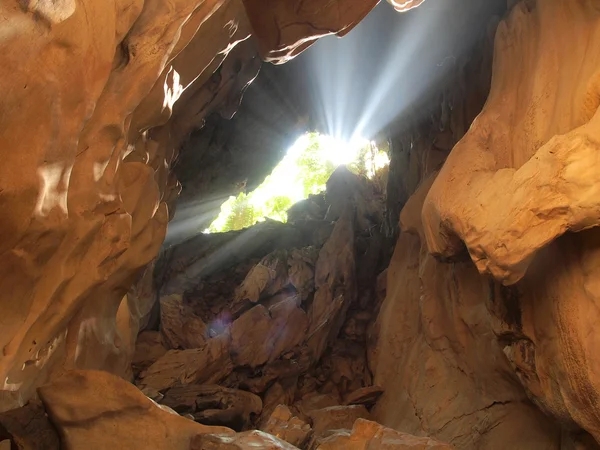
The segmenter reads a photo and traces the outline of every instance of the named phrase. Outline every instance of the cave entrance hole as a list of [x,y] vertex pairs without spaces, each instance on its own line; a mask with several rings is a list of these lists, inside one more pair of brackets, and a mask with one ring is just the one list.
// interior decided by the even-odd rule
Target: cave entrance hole
[[249,193],[243,192],[231,197],[222,204],[219,215],[203,233],[215,233],[239,230],[269,219],[283,222],[287,222],[287,211],[292,205],[313,195],[322,193],[331,174],[341,165],[345,165],[356,174],[370,178],[374,177],[389,164],[389,145],[385,142],[378,142],[361,138],[345,142],[317,132],[309,132],[300,136],[273,170],[257,188]]

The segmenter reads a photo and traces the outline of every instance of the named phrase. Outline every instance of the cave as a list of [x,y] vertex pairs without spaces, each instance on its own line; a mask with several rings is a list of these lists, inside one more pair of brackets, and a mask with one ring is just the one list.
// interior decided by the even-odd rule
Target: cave
[[[3,351],[0,361],[0,449],[328,450],[423,449],[600,449],[600,358],[595,355],[600,294],[600,2],[590,0],[7,0],[0,3],[0,149],[4,162],[0,167],[0,335]],[[215,227],[227,204],[256,192],[282,199],[276,217],[260,212],[234,226]],[[345,165],[313,158],[304,172],[320,176],[292,200],[282,195],[298,175],[282,163],[310,147],[343,154]],[[360,143],[385,154],[386,163],[365,173],[357,161]]]

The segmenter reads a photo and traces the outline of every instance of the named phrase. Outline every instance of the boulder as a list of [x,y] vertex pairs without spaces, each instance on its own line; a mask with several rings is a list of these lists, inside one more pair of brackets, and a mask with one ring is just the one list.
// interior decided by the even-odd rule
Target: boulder
[[372,406],[383,393],[385,391],[379,386],[367,386],[356,390],[347,395],[345,399],[345,404],[349,405],[356,404],[362,404],[368,406]]
[[137,338],[132,363],[133,373],[136,375],[147,368],[155,362],[167,352],[162,340],[162,336],[160,332],[156,331],[144,331],[137,336]]
[[32,401],[23,407],[8,411],[0,414],[0,449],[5,450],[1,445],[6,445],[6,450],[60,450],[60,441],[56,430],[49,421],[42,404]]
[[190,413],[196,421],[209,425],[222,425],[241,431],[248,428],[251,424],[254,418],[260,414],[262,409],[262,400],[257,396],[249,392],[236,389],[230,389],[216,385],[190,385],[171,388],[160,403],[170,407],[179,413]]
[[164,337],[165,343],[172,349],[187,349],[200,347],[205,343],[208,338],[208,330],[207,326],[202,319],[194,314],[190,307],[184,304],[181,295],[175,294],[160,298],[161,322],[161,331]]
[[453,447],[448,444],[426,437],[419,437],[397,431],[383,426],[375,422],[362,419],[357,419],[351,431],[341,430],[322,440],[320,444],[317,448],[319,450],[451,450]]
[[70,449],[144,449],[167,450],[189,450],[192,438],[205,433],[218,433],[226,435],[234,435],[233,431],[223,427],[208,427],[163,410],[131,384],[116,376],[106,372],[77,370],[67,372],[49,384],[39,388],[38,392],[50,420],[59,432],[61,437],[61,448]]
[[289,443],[298,447],[302,447],[309,437],[311,430],[310,425],[297,417],[295,417],[286,405],[278,405],[271,414],[267,421],[261,428],[261,430],[276,436]]
[[228,434],[211,434],[199,435],[194,438],[191,445],[190,450],[246,450],[250,449],[257,450],[297,450],[297,447],[275,437],[260,431],[255,430],[237,434],[232,436]]
[[312,427],[316,436],[321,435],[329,430],[346,429],[351,429],[354,423],[358,419],[369,419],[370,415],[366,408],[362,405],[353,405],[349,406],[332,406],[320,409],[309,411],[308,414],[312,422]]
[[183,350],[171,350],[140,374],[136,384],[142,389],[148,389],[160,392],[176,385],[185,385],[199,383],[215,383],[223,379],[234,369],[229,355],[230,339],[227,333],[209,340],[202,348]]

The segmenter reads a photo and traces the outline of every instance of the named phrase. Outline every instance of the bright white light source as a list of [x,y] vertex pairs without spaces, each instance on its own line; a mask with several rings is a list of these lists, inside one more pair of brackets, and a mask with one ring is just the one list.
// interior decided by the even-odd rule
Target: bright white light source
[[331,162],[336,166],[348,164],[356,160],[360,150],[370,142],[363,138],[355,138],[348,142],[336,138],[331,136],[321,135],[319,138],[320,145],[323,150],[323,157]]
[[378,149],[376,143],[362,138],[353,138],[349,142],[316,133],[308,133],[301,136],[288,151],[286,155],[259,187],[249,194],[242,193],[237,197],[231,197],[222,204],[220,214],[207,231],[217,232],[238,229],[263,221],[266,217],[276,220],[285,221],[287,216],[286,210],[293,204],[311,195],[325,190],[327,180],[336,167],[347,164],[350,169],[369,178],[373,177],[377,171],[389,163],[389,158],[385,151]]

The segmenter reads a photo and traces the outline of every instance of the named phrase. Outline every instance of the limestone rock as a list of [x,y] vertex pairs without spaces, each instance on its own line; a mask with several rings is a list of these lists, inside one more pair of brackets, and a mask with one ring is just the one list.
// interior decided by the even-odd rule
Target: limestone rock
[[376,0],[357,2],[349,0],[338,0],[324,5],[316,0],[312,0],[308,3],[297,0],[290,1],[270,0],[244,0],[244,4],[255,35],[259,42],[259,46],[263,59],[275,63],[282,63],[292,58],[308,47],[319,37],[330,34],[344,35],[348,32],[377,4]]
[[322,440],[317,450],[377,450],[381,449],[392,450],[451,450],[453,447],[445,443],[426,437],[419,437],[404,433],[388,428],[382,426],[374,422],[362,419],[358,419],[354,424],[351,432],[340,431]]
[[[428,193],[422,208],[423,234],[429,251],[440,258],[458,260],[465,247],[479,272],[490,274],[507,288],[494,287],[489,294],[494,299],[488,303],[494,317],[494,330],[529,396],[562,424],[576,423],[600,441],[600,403],[596,399],[600,390],[598,370],[580,368],[596,366],[597,334],[594,330],[600,313],[589,305],[596,305],[600,290],[597,281],[599,253],[597,228],[600,223],[600,160],[600,111],[597,99],[598,66],[588,62],[600,58],[600,20],[586,20],[591,13],[597,19],[597,8],[587,3],[572,5],[559,0],[516,3],[507,18],[501,22],[496,33],[492,84],[487,103],[468,132],[453,149]],[[535,61],[520,70],[510,70],[515,61]],[[556,67],[578,67],[576,72],[555,70]],[[589,36],[589,46],[578,45],[582,36]]]
[[276,251],[264,257],[255,267],[253,267],[236,292],[235,301],[239,302],[247,300],[255,304],[262,295],[273,295],[282,289],[288,283],[287,264],[287,252]]
[[156,331],[144,331],[139,334],[136,341],[135,350],[132,361],[133,370],[136,375],[147,368],[155,362],[167,352],[167,349],[163,345],[161,333]]
[[304,397],[298,402],[293,405],[300,413],[302,417],[308,418],[311,411],[335,406],[339,406],[339,399],[329,394],[320,394],[312,392]]
[[234,432],[222,427],[209,427],[198,424],[188,419],[165,412],[132,385],[118,377],[105,372],[89,371],[69,371],[50,384],[37,389],[52,423],[60,432],[62,446],[67,449],[94,448],[100,449],[121,448],[135,449],[141,448],[189,450],[192,439],[203,433],[223,433],[231,436]]
[[316,360],[320,358],[327,344],[337,336],[344,322],[347,310],[356,297],[354,249],[354,216],[353,209],[348,206],[337,222],[331,235],[320,251],[315,270],[315,284],[316,290],[313,302],[308,314],[310,325],[308,332],[309,339],[308,344],[312,351]]
[[317,437],[329,430],[346,429],[351,429],[357,419],[369,419],[370,415],[366,408],[362,405],[352,405],[350,406],[334,406],[313,410],[308,413],[309,417],[311,418],[313,431]]
[[379,386],[368,386],[356,390],[347,395],[345,399],[345,404],[349,405],[354,404],[373,405],[382,394],[383,394],[384,390]]
[[314,270],[318,254],[314,247],[307,247],[300,249],[293,249],[288,258],[288,274],[290,283],[298,293],[303,301],[307,299],[309,295],[314,292]]
[[184,349],[197,348],[203,346],[208,338],[208,327],[201,318],[196,316],[191,309],[184,304],[181,295],[173,294],[160,299],[161,321],[161,332],[168,347],[172,349]]
[[248,365],[252,367],[257,367],[269,361],[273,361],[286,351],[290,350],[303,341],[308,325],[306,314],[296,304],[295,298],[291,297],[274,305],[268,310],[262,305],[257,305],[235,320],[231,327],[231,334],[232,338],[231,349],[232,359],[236,365]]
[[218,382],[227,376],[233,368],[229,354],[230,340],[228,333],[212,339],[210,338],[202,348],[183,350],[170,350],[147,369],[141,373],[137,385],[142,389],[150,389],[159,392],[177,385],[185,385],[199,383],[214,383]]
[[191,443],[190,450],[245,450],[249,448],[259,450],[297,450],[297,448],[278,438],[257,430],[237,434],[233,436],[220,434],[208,434],[196,436]]
[[261,305],[257,305],[245,313],[234,322],[231,327],[231,353],[234,364],[239,365],[247,365],[254,367],[264,364],[268,360],[273,348],[273,342],[270,338],[273,325],[272,320],[266,308]]
[[292,377],[279,380],[272,384],[265,392],[263,398],[263,412],[260,421],[259,429],[262,429],[269,418],[271,414],[278,405],[291,405],[293,402],[297,386],[297,377]]
[[297,447],[301,448],[308,439],[311,429],[310,425],[293,415],[287,406],[283,405],[278,405],[271,414],[264,425],[261,428],[261,430],[277,437]]
[[[483,448],[494,443],[513,448],[540,446],[551,449],[560,449],[560,437],[555,425],[529,402],[526,394],[514,381],[512,371],[491,329],[491,317],[481,299],[490,296],[489,281],[480,277],[470,260],[447,264],[434,259],[423,247],[420,207],[433,180],[431,176],[409,200],[402,212],[401,224],[404,231],[400,236],[387,273],[387,293],[375,326],[378,340],[370,355],[375,384],[383,388],[384,392],[372,411],[374,419],[392,428],[416,434],[424,433],[460,448],[470,449]],[[398,373],[407,374],[398,378]]]
[[417,7],[421,5],[425,0],[387,0],[396,10],[400,12],[404,12]]
[[[169,119],[210,77],[235,46],[250,37],[250,28],[241,1],[209,2],[188,1],[154,2],[131,1],[105,2],[63,0],[16,2],[2,5],[0,78],[0,146],[4,163],[0,169],[0,206],[5,213],[0,221],[1,289],[0,300],[3,356],[0,361],[0,375],[4,383],[0,404],[2,410],[19,406],[34,394],[35,388],[64,367],[100,368],[129,377],[133,345],[146,304],[146,298],[124,295],[147,265],[158,255],[180,186],[169,172],[180,144],[171,133]],[[219,106],[210,101],[238,97],[238,83],[212,83],[205,101],[193,101],[202,110],[191,119],[194,127]],[[25,125],[36,123],[35,134]]]
[[240,431],[248,428],[252,423],[253,419],[261,413],[262,407],[262,401],[259,397],[251,393],[235,389],[230,389],[215,385],[203,385],[178,386],[168,390],[160,404],[173,408],[176,412],[191,414],[195,420],[206,425],[221,425]]
[[49,421],[44,409],[40,403],[31,401],[23,407],[6,412],[0,414],[0,442],[5,441],[10,443],[7,450],[13,449],[22,450],[60,450],[60,440],[56,430]]

